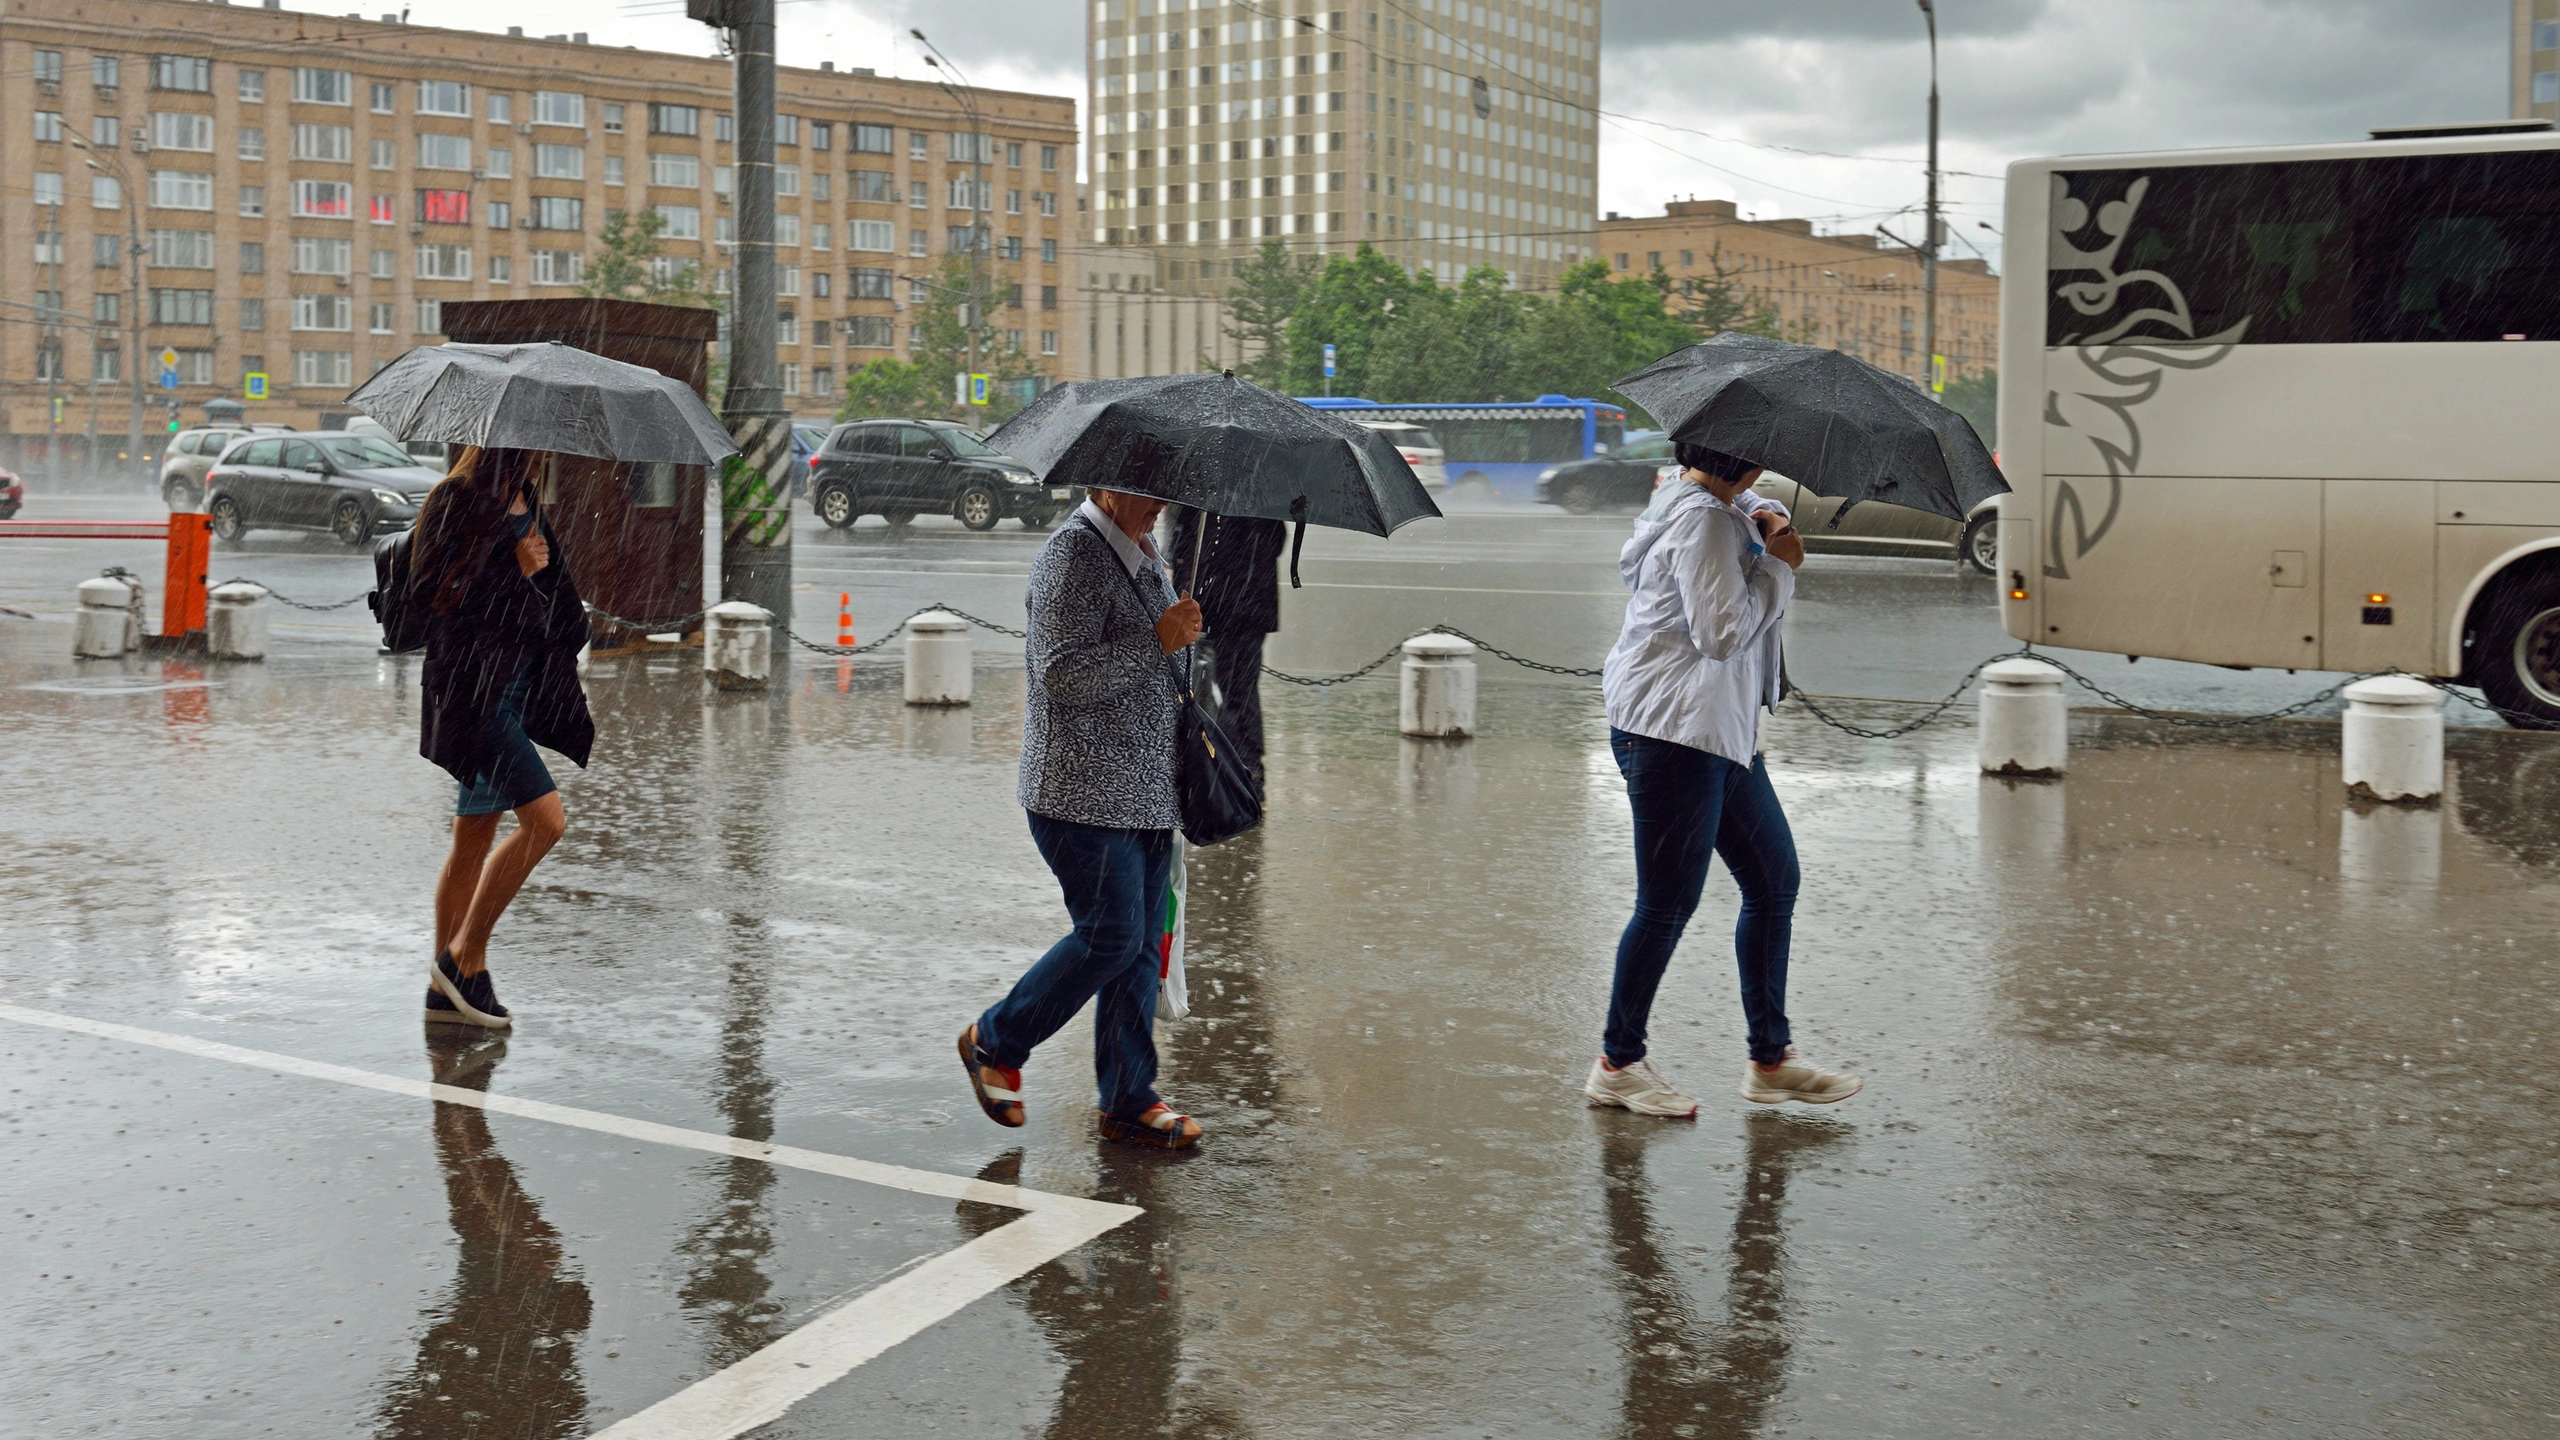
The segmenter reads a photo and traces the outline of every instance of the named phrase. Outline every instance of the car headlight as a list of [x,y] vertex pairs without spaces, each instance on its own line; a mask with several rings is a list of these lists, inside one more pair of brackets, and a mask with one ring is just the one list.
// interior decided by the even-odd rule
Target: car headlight
[[1562,467],[1550,466],[1541,471],[1537,477],[1540,482],[1551,481]]
[[375,489],[370,493],[377,502],[387,507],[406,507],[411,503],[405,495],[385,489]]
[[1007,471],[1007,477],[1012,483],[1021,484],[1039,484],[1039,477],[1033,472],[1027,470]]

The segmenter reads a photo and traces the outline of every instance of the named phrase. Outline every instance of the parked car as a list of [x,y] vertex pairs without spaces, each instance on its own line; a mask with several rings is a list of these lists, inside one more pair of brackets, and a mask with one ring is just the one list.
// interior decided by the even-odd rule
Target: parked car
[[1074,487],[1050,487],[1025,463],[987,447],[979,434],[951,421],[873,420],[841,425],[829,436],[812,469],[812,508],[830,528],[847,528],[862,514],[877,514],[894,526],[907,524],[919,513],[949,513],[971,530],[986,531],[1005,518],[1019,518],[1027,528],[1042,528],[1081,498]]
[[234,442],[253,433],[289,433],[292,427],[272,423],[194,428],[177,434],[166,449],[159,481],[165,502],[172,511],[194,511],[202,508],[207,472]]
[[349,434],[374,436],[404,451],[417,463],[441,469],[450,458],[451,450],[445,443],[433,441],[402,441],[378,422],[367,416],[358,415],[347,420],[342,427]]
[[[1867,503],[1852,507],[1836,529],[1829,523],[1839,510],[1838,500],[1814,494],[1787,477],[1765,472],[1754,488],[1788,506],[1809,554],[1831,553],[1957,559],[1984,576],[1997,573],[1996,500],[1983,502],[1963,524],[1926,512],[1889,504]],[[1675,480],[1679,470],[1669,438],[1659,436],[1627,444],[1617,455],[1557,466],[1542,475],[1537,498],[1574,514],[1589,514],[1605,507],[1642,508],[1659,485]]]
[[803,493],[814,471],[817,456],[824,447],[831,432],[830,426],[809,422],[793,422],[791,426],[791,463],[789,492],[794,498]]
[[336,432],[252,436],[235,442],[217,461],[207,478],[207,506],[215,538],[234,546],[251,530],[269,528],[327,532],[351,548],[369,547],[375,535],[403,530],[415,520],[419,503],[442,475],[379,437]]
[[1427,489],[1446,490],[1448,482],[1444,447],[1428,428],[1401,421],[1355,421],[1354,423],[1383,435],[1396,445],[1401,455]]
[[15,517],[23,505],[25,492],[23,484],[17,474],[0,468],[0,520],[7,520]]

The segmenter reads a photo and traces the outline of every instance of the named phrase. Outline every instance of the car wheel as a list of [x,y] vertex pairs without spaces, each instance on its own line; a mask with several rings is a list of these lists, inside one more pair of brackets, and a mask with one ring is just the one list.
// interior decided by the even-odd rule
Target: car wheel
[[882,512],[882,518],[892,528],[903,528],[911,525],[916,516],[916,512],[909,510],[891,510]]
[[183,480],[170,480],[164,489],[164,499],[169,509],[174,512],[193,512],[199,508],[202,501],[193,488]]
[[1559,505],[1568,513],[1576,515],[1589,515],[1600,509],[1601,501],[1597,488],[1587,481],[1577,480],[1567,484],[1558,500]]
[[2529,729],[2560,729],[2560,570],[2546,569],[2502,585],[2486,602],[2486,617],[2479,629],[2473,668],[2480,687],[2511,725]]
[[1002,517],[1000,503],[991,488],[981,484],[972,484],[963,490],[955,503],[954,513],[966,529],[973,531],[984,531],[992,529]]
[[1987,577],[1998,573],[1997,512],[1987,511],[1967,521],[1958,544],[1959,559],[1976,573]]
[[1045,529],[1053,523],[1055,517],[1051,514],[1043,513],[1020,516],[1021,523],[1026,530],[1036,531]]
[[371,537],[371,525],[360,503],[352,499],[342,499],[333,510],[330,532],[340,543],[352,549],[368,548]]
[[831,529],[844,529],[851,525],[856,517],[854,497],[845,486],[831,484],[820,487],[814,499],[814,509],[819,518]]
[[238,502],[230,495],[213,498],[210,504],[210,527],[214,537],[228,547],[238,547],[242,542],[248,529]]
[[1485,500],[1493,498],[1494,490],[1490,478],[1481,472],[1469,472],[1458,479],[1450,489],[1454,496],[1470,500]]

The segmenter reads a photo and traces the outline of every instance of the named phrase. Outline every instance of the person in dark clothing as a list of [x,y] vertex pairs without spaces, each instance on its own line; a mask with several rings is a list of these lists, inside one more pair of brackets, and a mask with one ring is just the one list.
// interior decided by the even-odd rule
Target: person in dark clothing
[[[1278,565],[1288,529],[1283,521],[1215,515],[1184,507],[1173,524],[1171,568],[1177,584],[1189,588],[1200,605],[1206,627],[1205,638],[1218,704],[1231,732],[1258,770],[1265,749],[1258,685],[1266,636],[1280,629]],[[1208,537],[1204,552],[1199,541],[1204,528]],[[1197,584],[1193,584],[1195,553],[1198,557]]]
[[[452,842],[435,893],[435,953],[426,1000],[426,1020],[504,1029],[512,1023],[486,971],[486,950],[495,925],[532,870],[566,830],[558,790],[534,745],[549,747],[584,768],[595,734],[575,662],[588,633],[583,604],[550,529],[540,515],[531,482],[543,457],[533,453],[463,447],[445,479],[428,493],[415,526],[411,572],[416,601],[430,614],[422,673],[422,754],[460,782]],[[494,844],[501,814],[512,809],[519,827],[503,844]]]

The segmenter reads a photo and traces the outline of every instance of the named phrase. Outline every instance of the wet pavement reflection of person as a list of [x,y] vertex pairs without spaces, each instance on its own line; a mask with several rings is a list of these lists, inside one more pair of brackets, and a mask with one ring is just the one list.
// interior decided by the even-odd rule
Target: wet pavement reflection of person
[[[565,1436],[584,1434],[589,1399],[578,1361],[579,1342],[590,1322],[592,1303],[587,1286],[567,1257],[560,1238],[495,1142],[484,1109],[440,1100],[433,1105],[433,1140],[446,1183],[450,1222],[457,1242],[457,1274],[420,1339],[415,1362],[387,1386],[380,1406],[379,1436],[442,1440],[464,1435]],[[437,1083],[485,1092],[506,1043],[456,1032],[428,1035],[428,1053]]]
[[1790,1171],[1799,1160],[1843,1138],[1847,1131],[1830,1122],[1756,1115],[1745,1118],[1744,1170],[1729,1243],[1724,1315],[1713,1319],[1698,1314],[1675,1258],[1682,1247],[1657,1230],[1644,1152],[1666,1134],[1619,1117],[1599,1117],[1605,1206],[1614,1281],[1623,1296],[1625,1390],[1618,1436],[1742,1437],[1758,1434],[1785,1385],[1793,1347],[1783,1214]]

